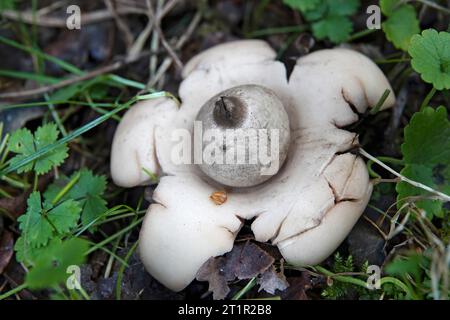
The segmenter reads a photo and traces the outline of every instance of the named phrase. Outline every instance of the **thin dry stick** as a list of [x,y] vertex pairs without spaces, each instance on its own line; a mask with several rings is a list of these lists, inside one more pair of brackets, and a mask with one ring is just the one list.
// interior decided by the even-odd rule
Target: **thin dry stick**
[[[147,17],[148,16],[149,20],[146,26],[143,31],[139,35],[137,39],[136,39],[128,52],[128,58],[132,58],[140,53],[145,44],[145,43],[152,31],[155,23],[148,12],[146,12]],[[176,4],[179,0],[172,0],[164,6],[159,15],[157,15],[157,19],[161,20]]]
[[[150,50],[154,53],[150,56],[149,65],[149,70],[150,78],[154,77],[156,70],[158,62],[158,56],[156,53],[159,49],[159,40],[158,33],[157,31],[153,31],[150,46]],[[164,0],[158,0],[157,6],[157,10],[156,15],[160,15],[164,2]]]
[[72,84],[90,79],[98,76],[104,74],[112,72],[117,70],[123,67],[128,64],[132,63],[145,56],[149,54],[148,52],[144,52],[132,59],[125,59],[114,62],[113,64],[96,69],[89,72],[80,76],[72,77],[51,85],[39,87],[35,89],[12,92],[0,94],[0,99],[9,99],[38,96],[61,88]]
[[399,178],[403,181],[408,183],[416,187],[420,188],[436,195],[441,199],[447,202],[449,202],[450,200],[450,196],[421,183],[410,179],[398,173],[394,170],[376,158],[371,155],[361,148],[359,148],[359,153],[369,159],[376,163],[391,173]]
[[[0,12],[0,16],[10,20],[16,21],[20,21],[29,24],[34,24],[39,26],[46,27],[67,28],[66,23],[66,19],[57,17],[49,17],[45,16],[37,15],[34,21],[32,12],[18,12],[11,10],[5,10]],[[95,23],[107,20],[114,18],[111,12],[107,9],[102,9],[100,10],[94,11],[82,14],[81,17],[81,24],[86,25]],[[140,15],[146,15],[145,11],[138,8],[128,7],[121,7],[116,10],[118,15],[127,15],[131,14]]]
[[130,48],[133,42],[133,36],[130,30],[127,25],[120,16],[117,12],[117,10],[112,0],[104,0],[105,5],[107,8],[111,13],[115,21],[118,28],[121,32],[124,38],[127,50]]
[[[155,14],[149,0],[147,0],[148,5],[149,19],[152,19],[154,22],[153,26],[157,32],[159,36],[160,40],[161,43],[176,64],[180,71],[183,67],[183,65],[181,61],[176,54],[172,48],[168,43],[160,26],[160,24],[162,17],[160,16],[155,15]],[[174,5],[179,1],[177,0],[173,0]]]
[[435,9],[439,11],[446,12],[444,13],[450,14],[450,9],[449,9],[438,4],[434,2],[427,0],[414,0],[421,3],[425,5]]
[[[200,12],[197,12],[191,22],[186,31],[179,39],[175,45],[175,50],[180,50],[186,42],[191,36],[198,25],[200,21],[202,16]],[[164,60],[158,69],[157,73],[156,73],[155,77],[150,80],[145,88],[152,88],[160,79],[171,65],[173,61],[170,56]]]

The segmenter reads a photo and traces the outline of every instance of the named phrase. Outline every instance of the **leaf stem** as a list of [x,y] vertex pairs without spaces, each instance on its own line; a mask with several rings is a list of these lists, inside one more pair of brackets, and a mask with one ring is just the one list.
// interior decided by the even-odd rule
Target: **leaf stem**
[[81,175],[81,172],[78,172],[74,178],[66,184],[62,190],[60,190],[60,191],[51,202],[53,206],[59,202],[70,190],[78,181]]
[[420,110],[418,111],[422,111],[425,107],[427,107],[432,98],[436,92],[436,89],[433,85],[433,87],[427,95],[423,101],[420,107]]
[[25,289],[29,286],[28,285],[27,283],[24,283],[16,287],[1,295],[0,296],[0,300],[3,300]]
[[256,285],[256,277],[253,277],[247,284],[246,286],[236,293],[237,294],[233,296],[231,300],[239,300],[244,295],[251,289]]
[[398,173],[394,170],[375,157],[371,155],[361,148],[359,148],[359,153],[370,160],[371,160],[379,165],[383,168],[399,178],[403,181],[408,183],[418,188],[420,188],[436,195],[444,201],[449,202],[450,202],[450,196],[421,183],[410,179]]

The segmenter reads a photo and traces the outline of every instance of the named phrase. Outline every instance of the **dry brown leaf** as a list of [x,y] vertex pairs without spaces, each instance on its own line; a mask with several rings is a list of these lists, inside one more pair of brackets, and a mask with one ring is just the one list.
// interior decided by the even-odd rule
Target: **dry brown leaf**
[[8,265],[13,255],[14,251],[14,241],[13,236],[11,232],[4,230],[0,238],[0,274],[2,274],[4,270]]
[[269,269],[264,272],[257,280],[257,284],[260,286],[258,290],[259,291],[263,290],[270,294],[275,294],[276,290],[284,291],[289,285],[283,272],[277,272],[273,264]]

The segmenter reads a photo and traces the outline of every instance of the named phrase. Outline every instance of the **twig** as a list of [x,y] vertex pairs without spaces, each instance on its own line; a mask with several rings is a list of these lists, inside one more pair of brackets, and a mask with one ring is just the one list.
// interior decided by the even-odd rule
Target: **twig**
[[104,0],[105,5],[107,8],[111,13],[115,21],[118,28],[121,32],[124,38],[125,43],[127,48],[128,50],[131,46],[133,42],[133,36],[130,30],[126,24],[122,19],[118,13],[116,8],[113,3],[112,0]]
[[436,195],[441,199],[444,201],[449,202],[450,200],[450,196],[441,192],[438,191],[428,186],[416,181],[414,181],[398,173],[394,170],[379,160],[375,157],[374,157],[361,148],[359,148],[359,153],[369,159],[376,163],[391,173],[399,178],[403,181],[408,183],[418,188],[420,188]]
[[[29,24],[34,24],[39,26],[46,27],[67,28],[66,23],[66,19],[57,17],[50,17],[38,15],[34,21],[32,12],[19,12],[11,10],[4,10],[0,12],[0,16],[10,20],[19,21]],[[81,24],[84,25],[91,24],[107,20],[114,18],[112,14],[109,10],[105,9],[94,11],[82,14],[81,17]],[[145,11],[138,8],[130,7],[122,7],[116,9],[117,15],[128,15],[132,14],[139,15],[146,15]]]
[[125,59],[117,61],[110,65],[105,66],[91,71],[82,75],[73,77],[66,79],[54,84],[46,86],[39,87],[35,89],[13,92],[6,93],[0,94],[0,99],[9,99],[38,96],[61,88],[72,84],[90,79],[106,73],[109,73],[117,70],[123,67],[128,64],[132,63],[145,56],[149,54],[148,52],[144,52],[137,56],[132,59]]
[[[160,16],[155,15],[155,14],[149,0],[147,0],[148,5],[149,19],[151,19],[154,21],[153,26],[157,32],[159,36],[160,40],[161,43],[176,64],[180,71],[183,67],[183,65],[181,61],[176,54],[172,48],[168,43],[160,26],[160,24],[162,17]],[[176,4],[180,0],[172,0],[171,3]]]
[[[191,22],[186,31],[178,40],[175,45],[175,50],[180,50],[186,42],[189,39],[201,20],[202,14],[198,11]],[[154,78],[149,81],[146,88],[152,88],[160,79],[171,65],[173,61],[170,56],[163,61],[158,70]]]
[[[128,52],[128,58],[132,58],[140,53],[151,32],[154,28],[155,22],[152,18],[149,12],[142,11],[148,16],[149,20],[146,26],[143,31],[139,35],[137,39],[136,39]],[[161,20],[176,4],[179,0],[172,0],[166,4],[159,14],[156,16],[156,20]],[[149,7],[150,9],[150,4]]]
[[421,3],[425,5],[435,9],[439,11],[441,11],[445,13],[450,14],[450,9],[444,7],[438,4],[428,0],[414,0]]

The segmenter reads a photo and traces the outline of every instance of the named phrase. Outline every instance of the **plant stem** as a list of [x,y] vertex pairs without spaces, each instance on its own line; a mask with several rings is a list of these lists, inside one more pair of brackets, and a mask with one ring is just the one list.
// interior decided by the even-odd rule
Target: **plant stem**
[[27,288],[29,286],[25,283],[24,283],[20,285],[1,295],[0,296],[0,300],[3,300],[23,290]]
[[363,37],[367,35],[371,34],[379,30],[375,29],[366,29],[355,33],[348,38],[347,41],[348,42],[350,42]]
[[416,181],[414,181],[398,173],[394,170],[379,160],[375,157],[371,155],[361,148],[359,148],[359,153],[369,159],[376,163],[391,173],[399,178],[403,181],[408,183],[418,188],[420,188],[436,195],[444,201],[446,202],[450,202],[450,196],[448,195],[438,191],[428,186]]
[[436,92],[436,88],[434,86],[427,95],[423,101],[420,107],[419,111],[421,111],[427,106],[432,98]]
[[238,300],[252,288],[256,285],[256,277],[253,277],[247,284],[247,285],[234,295],[231,300]]
[[[127,266],[126,264],[122,264],[119,269],[118,271],[116,285],[116,300],[121,300],[121,289],[123,274]],[[135,251],[138,245],[138,241],[136,241],[125,256],[124,260],[128,263],[128,261],[131,256]]]

